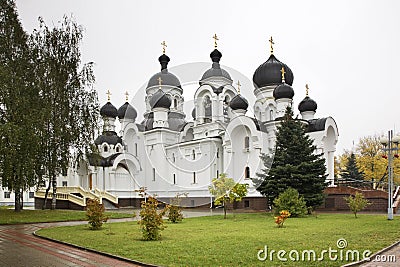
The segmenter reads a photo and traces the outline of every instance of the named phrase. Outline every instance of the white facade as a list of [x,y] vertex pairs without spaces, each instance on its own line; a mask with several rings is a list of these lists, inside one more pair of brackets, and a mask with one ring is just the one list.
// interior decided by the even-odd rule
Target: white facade
[[[219,61],[222,55],[215,49],[211,54],[213,65],[203,76],[194,95],[193,119],[188,119],[183,112],[183,103],[182,90],[178,78],[166,69],[169,59],[165,54],[159,58],[163,70],[151,78],[146,89],[146,110],[138,111],[144,113],[145,121],[136,122],[137,112],[127,103],[118,110],[109,102],[103,106],[101,112],[104,122],[103,135],[98,137],[96,142],[102,157],[102,162],[91,165],[87,162],[81,162],[79,169],[70,169],[67,176],[58,178],[58,186],[79,186],[87,190],[99,189],[115,195],[120,199],[129,199],[140,198],[138,190],[144,186],[150,195],[156,194],[160,200],[167,200],[179,193],[188,192],[187,206],[209,205],[211,198],[208,188],[212,179],[223,173],[241,183],[249,183],[249,197],[262,197],[250,181],[264,167],[260,157],[262,153],[274,153],[276,127],[279,122],[276,118],[282,117],[287,105],[293,105],[291,97],[274,98],[274,90],[281,84],[283,80],[265,86],[255,85],[254,93],[257,99],[253,105],[255,118],[246,116],[247,102],[237,91],[229,74],[220,68]],[[335,121],[330,117],[322,119],[314,119],[315,110],[311,111],[307,110],[300,113],[305,122],[311,125],[309,134],[317,148],[316,153],[323,153],[326,161],[329,182],[333,186],[333,159],[338,136],[338,131]],[[116,133],[114,123],[116,119],[120,119],[121,127],[119,134]],[[267,60],[267,72],[270,67],[276,68],[276,62],[270,66]],[[161,94],[161,98],[154,99],[157,94]],[[270,73],[266,73],[268,82]],[[159,77],[161,81],[156,82]]]

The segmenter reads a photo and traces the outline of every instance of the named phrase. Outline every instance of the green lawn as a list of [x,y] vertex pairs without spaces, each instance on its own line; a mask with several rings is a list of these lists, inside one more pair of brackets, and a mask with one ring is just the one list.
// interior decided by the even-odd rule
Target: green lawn
[[[23,210],[20,212],[16,212],[12,209],[0,208],[0,224],[12,224],[29,223],[48,222],[69,221],[86,220],[86,216],[84,211],[62,210]],[[134,214],[118,213],[113,212],[109,212],[105,214],[111,218],[123,218],[132,217]]]
[[346,261],[330,261],[326,253],[323,261],[290,261],[284,262],[278,261],[275,252],[272,263],[269,259],[260,262],[257,258],[258,251],[268,245],[268,250],[284,250],[288,253],[292,250],[298,250],[301,256],[302,250],[315,250],[318,258],[322,250],[337,249],[337,240],[344,237],[349,245],[343,251],[358,249],[361,253],[367,249],[375,252],[391,244],[400,239],[400,218],[396,216],[394,221],[387,221],[385,215],[360,215],[356,220],[352,214],[322,214],[317,217],[313,216],[302,218],[289,218],[285,223],[285,228],[277,228],[271,215],[264,213],[255,214],[238,214],[225,220],[220,215],[207,217],[189,218],[178,224],[167,223],[167,228],[163,231],[162,240],[158,241],[142,241],[140,229],[136,222],[106,224],[102,230],[92,231],[85,225],[47,229],[40,230],[38,234],[86,247],[149,263],[165,266],[341,266]]

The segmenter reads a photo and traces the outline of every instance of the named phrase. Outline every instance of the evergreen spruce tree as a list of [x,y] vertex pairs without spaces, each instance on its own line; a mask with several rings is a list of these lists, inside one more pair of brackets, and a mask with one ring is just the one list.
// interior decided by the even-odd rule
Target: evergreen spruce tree
[[327,176],[326,172],[325,161],[321,154],[313,154],[316,148],[313,144],[313,142],[307,134],[305,124],[299,120],[293,118],[293,111],[289,106],[277,129],[275,154],[273,159],[264,153],[261,157],[265,167],[261,172],[257,174],[259,181],[262,181],[257,190],[267,197],[268,203],[272,204],[274,199],[276,198],[289,187],[296,189],[304,199],[309,210],[316,208],[323,203],[324,198],[323,191],[326,186],[325,180]]
[[359,170],[358,165],[357,167],[356,157],[354,153],[351,153],[348,159],[345,169],[342,173],[342,179],[344,184],[347,185],[358,186],[358,187],[363,185],[364,178],[364,174],[363,172]]

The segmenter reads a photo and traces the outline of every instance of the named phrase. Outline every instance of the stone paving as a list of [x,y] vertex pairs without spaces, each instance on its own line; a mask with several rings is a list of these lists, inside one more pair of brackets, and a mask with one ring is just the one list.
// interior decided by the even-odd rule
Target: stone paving
[[83,222],[71,222],[67,223],[47,223],[35,224],[13,225],[0,225],[0,266],[19,266],[42,267],[52,266],[56,267],[75,266],[73,267],[83,266],[87,267],[92,266],[110,267],[113,266],[140,266],[92,252],[82,250],[68,246],[42,239],[32,235],[33,232],[42,228],[47,227],[78,224]]
[[388,250],[384,252],[380,253],[375,256],[372,257],[370,262],[359,265],[359,266],[368,267],[387,267],[385,266],[392,267],[396,267],[400,266],[400,244],[398,241],[398,243]]
[[[107,267],[122,266],[142,266],[113,258],[101,255],[97,253],[84,250],[42,239],[31,234],[40,229],[50,227],[72,225],[84,224],[88,223],[84,221],[74,222],[40,223],[33,224],[11,225],[0,225],[0,267],[6,266],[19,267],[29,266],[30,267],[78,267],[82,266],[87,267],[92,266]],[[221,212],[200,211],[184,211],[185,217],[196,217],[217,214]],[[135,220],[132,218],[124,219],[112,219],[108,222],[115,222],[130,221]],[[134,213],[130,210],[124,210],[128,213]]]

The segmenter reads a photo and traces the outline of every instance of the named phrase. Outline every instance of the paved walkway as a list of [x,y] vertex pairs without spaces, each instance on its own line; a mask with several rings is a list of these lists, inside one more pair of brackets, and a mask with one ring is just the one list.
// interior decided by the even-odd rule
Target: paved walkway
[[72,266],[76,267],[81,266],[99,266],[103,267],[124,266],[140,266],[92,252],[82,250],[43,239],[32,235],[33,232],[42,228],[65,225],[72,225],[86,223],[88,222],[70,222],[68,223],[45,223],[35,224],[13,225],[0,225],[0,266],[16,266],[45,267],[50,266],[59,267]]
[[[61,244],[49,241],[32,235],[33,232],[44,228],[59,226],[85,224],[88,222],[82,221],[77,222],[40,223],[33,224],[13,225],[0,225],[0,266],[9,266],[22,267],[26,266],[33,267],[78,267],[82,266],[86,267],[93,266],[107,267],[141,266],[124,261],[101,255],[97,253],[87,251]],[[184,211],[185,217],[196,217],[217,214],[221,212],[200,211]],[[126,219],[114,219],[108,221],[113,222],[131,221],[135,219],[128,218]],[[126,212],[132,213],[127,210]]]
[[392,267],[396,267],[400,266],[400,243],[395,244],[393,247],[386,251],[379,253],[371,258],[371,262],[365,263],[359,266],[368,267],[387,267],[385,266]]

